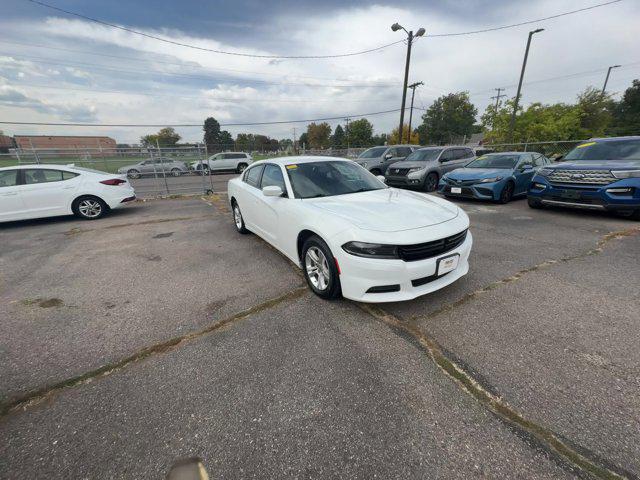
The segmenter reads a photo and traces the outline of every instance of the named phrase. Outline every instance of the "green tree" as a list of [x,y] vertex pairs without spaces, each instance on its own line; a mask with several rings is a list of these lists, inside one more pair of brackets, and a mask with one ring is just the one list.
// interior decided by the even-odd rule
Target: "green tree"
[[428,109],[426,113],[422,116],[423,121],[422,128],[418,128],[419,137],[421,134],[420,143],[424,144],[431,143],[440,144],[451,142],[455,137],[469,136],[472,134],[477,112],[476,108],[470,101],[468,92],[458,92],[439,97]]
[[203,140],[209,151],[212,152],[220,151],[221,138],[220,137],[221,132],[219,123],[216,119],[212,117],[208,117],[204,122],[203,128],[204,134]]
[[307,149],[311,147],[309,147],[309,143],[308,136],[306,132],[305,132],[300,135],[298,142],[299,148],[303,148]]
[[604,96],[601,91],[593,87],[588,87],[585,91],[578,95],[577,107],[580,109],[580,126],[583,130],[579,137],[583,138],[603,136],[613,120],[612,111],[614,107],[614,103],[610,95],[605,93]]
[[414,130],[409,136],[409,128],[408,124],[404,124],[403,129],[402,139],[399,139],[399,135],[398,128],[393,129],[391,133],[387,137],[388,142],[390,145],[397,144],[419,144],[419,134]]
[[158,133],[143,136],[140,140],[142,145],[154,147],[155,146],[166,147],[170,147],[175,146],[182,137],[171,127],[165,127],[158,131]]
[[373,145],[373,125],[366,118],[362,118],[349,123],[349,127],[347,133],[350,147],[367,147]]
[[239,133],[236,138],[236,148],[241,151],[250,152],[254,150],[254,136],[251,134]]
[[220,148],[224,150],[229,150],[233,148],[234,146],[234,141],[232,136],[229,131],[224,130],[220,132],[219,136],[219,140]]
[[631,87],[627,88],[620,102],[615,105],[613,109],[613,123],[609,133],[616,135],[640,135],[640,79],[635,79],[632,83]]
[[330,145],[331,128],[328,123],[324,122],[317,124],[313,122],[308,125],[307,130],[307,135],[309,142],[309,147],[315,149],[327,149]]
[[344,130],[341,125],[337,125],[334,131],[334,133],[331,140],[331,143],[334,148],[344,148],[345,144],[345,134]]
[[386,133],[383,133],[375,135],[372,138],[372,145],[375,146],[382,146],[386,144],[387,142],[387,135]]

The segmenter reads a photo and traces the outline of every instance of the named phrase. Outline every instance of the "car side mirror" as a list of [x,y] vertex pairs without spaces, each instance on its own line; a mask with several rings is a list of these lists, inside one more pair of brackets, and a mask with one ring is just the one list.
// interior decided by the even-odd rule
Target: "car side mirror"
[[385,177],[381,175],[377,175],[376,178],[382,182],[386,184],[386,179]]
[[283,192],[282,188],[278,186],[273,185],[271,186],[267,186],[262,189],[262,192],[264,196],[271,197],[278,197],[282,196]]
[[387,160],[391,159],[392,157],[393,159],[393,155],[389,153],[387,154],[383,157]]

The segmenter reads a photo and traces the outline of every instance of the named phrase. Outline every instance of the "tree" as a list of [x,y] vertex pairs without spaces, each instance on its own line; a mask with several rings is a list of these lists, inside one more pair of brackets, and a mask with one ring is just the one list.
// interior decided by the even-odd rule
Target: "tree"
[[375,146],[382,146],[386,144],[387,142],[387,134],[385,133],[380,133],[382,134],[374,135],[372,138],[372,145]]
[[473,131],[477,109],[470,101],[468,92],[458,92],[439,97],[428,109],[426,113],[422,116],[423,124],[418,128],[419,136],[422,131],[422,137],[419,142],[425,144],[429,143],[442,144],[450,142],[456,137],[470,136]]
[[234,146],[234,141],[232,136],[229,131],[224,130],[220,132],[219,139],[220,148],[225,150],[229,150],[233,148]]
[[373,145],[373,125],[365,118],[363,118],[350,122],[347,134],[350,147],[367,147]]
[[308,134],[305,132],[301,134],[298,140],[298,142],[299,148],[303,148],[305,149],[309,148]]
[[337,125],[334,131],[331,141],[332,146],[337,149],[344,148],[345,144],[345,133],[341,125]]
[[220,136],[221,132],[219,123],[214,117],[209,117],[205,119],[203,127],[204,135],[203,141],[207,147],[208,151],[212,152],[221,151],[221,140]]
[[605,93],[604,96],[601,91],[593,87],[588,87],[585,91],[578,95],[577,107],[580,109],[580,126],[583,130],[579,138],[589,138],[602,136],[610,125],[613,117],[612,112],[614,107],[614,103],[610,95]]
[[615,105],[613,109],[613,120],[610,133],[616,135],[640,135],[640,79],[634,79],[631,87],[627,88],[620,102]]
[[409,128],[408,124],[404,124],[403,129],[402,140],[399,139],[399,135],[398,128],[393,129],[393,131],[387,136],[387,140],[390,145],[395,144],[419,144],[420,142],[418,133],[414,130],[409,136]]
[[140,142],[145,146],[149,147],[149,146],[153,147],[157,146],[162,147],[170,147],[175,146],[177,142],[181,139],[181,136],[176,132],[174,128],[170,127],[166,127],[159,130],[157,134],[151,134],[141,137]]
[[307,130],[307,135],[309,143],[310,148],[317,149],[327,149],[330,145],[331,126],[328,123],[324,122],[317,124],[313,122],[308,125]]

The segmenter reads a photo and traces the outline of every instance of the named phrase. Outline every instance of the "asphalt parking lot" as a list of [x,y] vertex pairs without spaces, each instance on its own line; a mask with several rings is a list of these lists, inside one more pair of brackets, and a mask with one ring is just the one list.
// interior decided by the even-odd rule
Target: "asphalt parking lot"
[[138,198],[149,199],[161,196],[178,195],[201,194],[213,192],[225,192],[228,180],[238,175],[234,173],[213,173],[215,174],[202,176],[191,174],[174,177],[170,175],[165,176],[159,175],[158,177],[150,176],[145,176],[138,179],[128,179],[135,189]]
[[223,196],[138,202],[95,223],[66,218],[4,224],[0,230],[0,402],[0,478],[163,478],[174,460],[194,455],[202,458],[211,478],[636,478],[640,477],[640,224],[601,214],[558,210],[530,210],[522,199],[506,205],[458,202],[469,213],[474,240],[470,273],[457,283],[415,301],[367,307],[344,300],[326,303],[311,294],[291,262],[253,235],[237,236]]

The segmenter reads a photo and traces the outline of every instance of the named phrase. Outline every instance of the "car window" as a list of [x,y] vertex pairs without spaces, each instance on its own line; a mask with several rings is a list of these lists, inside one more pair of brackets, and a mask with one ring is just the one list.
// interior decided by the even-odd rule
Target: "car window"
[[233,156],[232,158],[238,159],[242,159],[246,158],[245,154],[241,153],[235,153],[237,154],[232,154]]
[[281,188],[283,192],[286,192],[286,188],[283,175],[280,167],[272,164],[265,165],[264,171],[261,182],[261,188],[268,186],[277,186]]
[[475,160],[469,163],[465,168],[488,168],[511,169],[515,167],[520,158],[520,156],[516,154],[488,154],[479,157]]
[[392,157],[396,157],[400,156],[398,153],[398,149],[396,148],[390,148],[385,155],[391,155]]
[[8,187],[17,185],[18,174],[18,170],[6,170],[4,171],[0,171],[0,187]]
[[410,155],[404,161],[432,161],[438,158],[438,156],[443,149],[431,148],[429,149],[422,149],[416,150]]
[[374,147],[367,150],[360,154],[358,158],[376,158],[382,156],[386,150],[387,147]]
[[591,141],[577,146],[566,155],[565,160],[599,161],[606,160],[640,160],[640,140]]
[[399,147],[395,150],[397,151],[397,156],[404,157],[405,157],[411,154],[412,152],[411,148],[409,147]]
[[63,173],[70,173],[58,170],[48,169],[25,169],[24,172],[25,180],[25,184],[32,184],[45,183],[56,182],[70,179],[75,177],[77,175],[68,176],[64,179]]
[[451,149],[447,150],[445,150],[440,157],[440,161],[444,162],[452,160],[454,157],[454,151]]
[[471,149],[465,149],[465,153],[463,158],[473,158],[474,156],[474,151]]
[[264,167],[263,165],[258,165],[247,170],[243,178],[246,183],[252,186],[257,188],[259,184],[262,171]]

